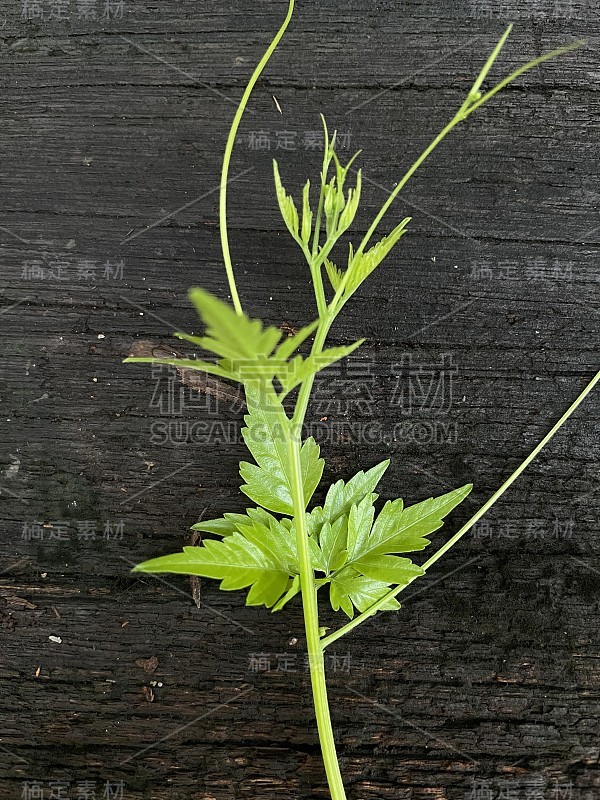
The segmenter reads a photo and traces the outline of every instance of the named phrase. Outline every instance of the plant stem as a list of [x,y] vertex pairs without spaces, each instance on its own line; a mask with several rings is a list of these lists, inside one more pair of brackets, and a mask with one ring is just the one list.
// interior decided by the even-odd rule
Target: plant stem
[[[291,488],[294,506],[294,513],[304,619],[314,707],[325,770],[332,800],[347,800],[338,762],[329,709],[324,664],[324,649],[320,638],[317,591],[308,543],[300,457],[300,446],[302,429],[315,376],[310,376],[301,384],[290,428],[291,432],[288,442],[288,450],[291,473]],[[329,330],[335,318],[335,313],[328,311],[319,323],[311,351],[316,356],[322,351]]]
[[285,32],[291,19],[294,7],[294,0],[289,0],[288,12],[284,21],[253,73],[246,87],[236,111],[229,133],[223,159],[220,187],[219,221],[221,242],[223,257],[233,304],[238,316],[243,313],[238,293],[230,254],[227,221],[227,190],[229,166],[236,137],[242,116],[254,87],[257,81]]
[[312,248],[306,255],[310,268],[314,287],[318,311],[320,318],[324,316],[327,310],[327,304],[324,291],[321,268],[317,261],[321,228],[321,223],[324,205],[324,193],[331,156],[331,152],[327,125],[324,117],[321,114],[324,130],[324,151],[322,167],[320,175],[320,184],[319,197],[316,215],[315,217]]
[[314,259],[310,250],[306,244],[301,243],[302,250],[309,266],[315,294],[318,314],[321,319],[327,313],[327,305],[320,268],[315,268]]
[[319,634],[319,626],[317,594],[314,578],[314,572],[308,547],[308,533],[306,525],[305,508],[301,471],[299,434],[293,430],[287,444],[290,463],[295,522],[304,619],[314,705],[323,760],[332,800],[347,800],[339,768],[328,703],[325,674],[323,649]]
[[[493,495],[488,500],[460,529],[457,533],[448,540],[422,567],[425,572],[454,545],[496,502],[521,474],[552,438],[593,389],[600,380],[600,370],[551,429],[528,456]],[[321,640],[322,647],[324,648],[360,625],[377,611],[390,599],[395,597],[419,576],[415,576],[409,583],[399,586],[387,593],[364,612],[344,626]]]
[[[301,384],[296,404],[292,421],[295,428],[299,435],[303,425],[314,381],[315,375],[311,375]],[[311,351],[311,355],[319,355],[323,348],[328,333],[337,315],[335,309],[329,309],[324,317],[320,320]]]
[[512,25],[509,25],[479,74],[473,86],[458,111],[406,172],[389,196],[378,213],[358,248],[355,255],[361,254],[375,231],[378,225],[397,196],[411,177],[431,153],[455,126],[469,117],[474,111],[515,80],[516,78],[548,60],[576,49],[587,43],[583,40],[579,40],[568,45],[554,50],[526,63],[502,80],[482,96],[478,91],[511,31]]

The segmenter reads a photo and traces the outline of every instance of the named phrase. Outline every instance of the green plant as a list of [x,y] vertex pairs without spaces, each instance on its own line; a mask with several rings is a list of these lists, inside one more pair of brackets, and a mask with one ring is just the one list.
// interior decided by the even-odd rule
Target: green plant
[[[403,176],[356,247],[350,244],[345,268],[340,268],[330,258],[333,248],[354,221],[361,195],[361,173],[358,169],[353,187],[346,189],[354,159],[342,166],[324,120],[324,152],[317,204],[313,210],[309,180],[304,187],[300,208],[282,186],[277,163],[273,162],[277,198],[285,224],[304,255],[312,276],[318,319],[286,339],[280,330],[244,315],[237,290],[228,244],[226,197],[229,163],[238,127],[250,93],[290,21],[294,0],[290,0],[287,17],[253,74],[237,110],[227,142],[221,178],[220,215],[221,244],[232,298],[231,306],[200,289],[192,289],[189,296],[205,326],[204,337],[178,333],[178,337],[211,356],[211,360],[171,358],[130,358],[126,361],[161,363],[206,372],[244,385],[248,409],[243,436],[254,462],[241,462],[242,490],[255,505],[242,513],[226,513],[222,518],[198,523],[193,528],[216,536],[199,547],[184,547],[180,553],[152,559],[136,566],[136,571],[184,573],[220,580],[222,590],[248,589],[247,603],[279,611],[296,595],[301,593],[316,717],[328,782],[333,800],[345,799],[330,718],[324,669],[324,649],[379,611],[399,609],[398,594],[423,574],[494,504],[552,437],[600,379],[600,371],[529,456],[473,517],[421,566],[405,555],[424,549],[445,518],[471,491],[471,484],[407,507],[401,499],[386,502],[376,515],[376,487],[388,465],[387,461],[330,487],[323,505],[307,510],[324,470],[318,446],[312,438],[302,441],[302,431],[315,374],[359,347],[362,339],[344,347],[325,347],[326,338],[341,309],[405,234],[411,218],[405,218],[375,245],[369,243],[390,205],[418,167],[450,131],[520,75],[545,61],[579,47],[580,41],[528,62],[485,92],[482,85],[511,31],[510,25],[494,49],[458,111]],[[327,588],[331,608],[344,611],[350,621],[329,634],[319,623],[318,597]],[[314,335],[309,352],[300,355],[299,350]]]

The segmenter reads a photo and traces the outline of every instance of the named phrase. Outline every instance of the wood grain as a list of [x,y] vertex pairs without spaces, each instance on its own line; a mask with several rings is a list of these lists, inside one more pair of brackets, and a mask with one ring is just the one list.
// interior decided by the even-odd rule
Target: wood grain
[[[244,508],[238,485],[241,404],[122,360],[140,342],[168,345],[172,330],[198,330],[185,290],[192,284],[226,295],[216,224],[219,164],[235,102],[282,16],[284,3],[200,0],[165,4],[127,1],[106,18],[98,0],[95,18],[81,18],[82,3],[66,2],[67,16],[27,18],[22,0],[8,0],[0,12],[0,139],[2,179],[0,309],[2,359],[0,597],[0,799],[22,798],[27,783],[74,798],[86,780],[100,798],[108,783],[125,798],[314,800],[327,797],[305,667],[301,609],[297,602],[273,617],[204,581],[197,609],[186,578],[163,580],[128,573],[134,562],[180,548],[196,518]],[[259,84],[234,154],[230,203],[233,254],[244,307],[274,324],[298,326],[314,316],[309,280],[276,212],[270,161],[276,155],[286,184],[294,190],[319,169],[319,150],[311,145],[323,111],[353,151],[361,147],[366,180],[357,230],[363,230],[402,173],[455,110],[483,58],[511,18],[516,27],[496,75],[556,45],[587,36],[589,47],[534,71],[445,141],[397,202],[389,221],[411,214],[411,233],[350,305],[331,337],[337,343],[368,337],[351,364],[353,382],[335,370],[321,381],[308,420],[322,442],[329,481],[392,457],[381,495],[416,501],[472,479],[476,490],[447,527],[454,531],[518,464],[598,369],[599,8],[589,0],[555,3],[408,2],[353,0],[341,4],[302,0],[288,35]],[[519,799],[600,798],[598,751],[600,707],[598,401],[593,395],[476,532],[467,538],[413,592],[398,615],[383,614],[334,647],[329,664],[333,715],[350,800],[463,800],[514,789]],[[443,355],[451,365],[445,402],[417,395],[407,407],[407,389],[438,378]]]

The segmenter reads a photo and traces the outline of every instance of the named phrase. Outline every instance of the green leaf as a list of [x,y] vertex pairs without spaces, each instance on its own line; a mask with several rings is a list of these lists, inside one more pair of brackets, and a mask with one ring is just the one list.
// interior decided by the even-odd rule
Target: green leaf
[[[357,157],[361,154],[362,150],[356,151],[349,161],[345,166],[342,165],[334,149],[332,151],[331,155],[334,161],[336,172],[336,176],[339,188],[343,188],[346,179],[350,169]],[[332,147],[333,149],[333,141],[332,143]]]
[[196,341],[203,347],[219,356],[232,361],[255,363],[260,356],[268,357],[281,339],[282,333],[279,329],[272,327],[264,329],[261,320],[251,320],[245,315],[238,315],[233,308],[204,290],[193,287],[189,292],[189,297],[206,326],[206,336]]
[[[240,474],[245,483],[241,488],[244,493],[259,505],[271,511],[292,516],[294,512],[291,487],[288,448],[291,424],[273,391],[251,389],[247,387],[246,393],[249,412],[245,417],[246,427],[241,431],[245,442],[256,462],[256,466],[245,461],[240,463]],[[324,465],[319,456],[319,447],[311,437],[303,443],[300,455],[305,508],[320,481]]]
[[382,554],[418,551],[430,544],[425,537],[442,527],[444,517],[466,498],[472,488],[472,484],[468,484],[460,488],[438,497],[430,498],[412,506],[404,508],[401,500],[388,501],[378,516],[368,540],[360,550],[353,551],[352,557],[368,554]]
[[351,295],[377,267],[387,255],[406,231],[406,227],[410,221],[411,217],[406,217],[401,223],[379,242],[364,253],[351,254],[349,259],[345,289],[346,296]]
[[226,513],[223,518],[205,521],[201,521],[191,526],[191,530],[206,532],[223,537],[231,535],[237,531],[237,521],[247,521],[248,518],[243,514]]
[[[372,492],[387,464],[383,463],[365,475],[360,473],[345,486],[341,481],[330,488],[324,507],[314,517],[321,524],[319,541],[330,584],[330,600],[335,611],[341,608],[352,618],[354,606],[362,611],[382,596],[392,585],[405,586],[425,572],[409,559],[393,554],[423,549],[430,542],[424,537],[443,525],[443,517],[467,496],[472,487],[468,485],[436,498],[432,498],[405,509],[402,500],[387,501],[374,523],[374,502],[376,495]],[[332,525],[326,517],[345,509],[350,494],[358,499]],[[314,540],[316,522],[308,526]],[[396,608],[400,606],[388,604],[386,608]]]
[[296,241],[301,242],[299,235],[299,220],[298,213],[293,198],[287,194],[285,189],[282,184],[279,172],[277,161],[273,160],[274,177],[276,189],[276,194],[280,210],[284,221],[290,233]]
[[311,557],[311,561],[313,569],[324,573],[328,573],[327,564],[322,551],[317,542],[313,537],[308,537],[308,545]]
[[[432,498],[404,509],[402,499],[387,502],[373,524],[373,506],[372,495],[367,495],[357,504],[353,505],[348,515],[347,559],[341,571],[332,575],[331,582],[345,580],[346,576],[358,574],[387,585],[408,585],[414,578],[423,574],[423,570],[409,560],[392,554],[422,550],[430,541],[425,537],[443,525],[443,517],[447,514],[466,497],[472,488],[470,484],[436,498]],[[339,602],[339,588],[334,598]],[[339,604],[347,612],[347,606]]]
[[346,483],[342,479],[329,487],[323,507],[319,506],[312,510],[307,519],[310,534],[318,537],[321,526],[326,522],[332,523],[341,516],[349,514],[352,506],[358,504],[369,494],[373,502],[378,496],[373,494],[376,487],[389,465],[389,460],[385,460],[366,472],[361,470]]
[[[342,572],[332,578],[330,586],[330,601],[334,610],[342,609],[348,617],[353,618],[355,606],[360,612],[365,611],[385,594],[390,589],[387,583],[363,576],[345,568]],[[400,608],[399,602],[392,598],[380,610],[396,610]]]
[[271,518],[268,524],[254,520],[248,525],[240,524],[240,532],[246,540],[250,541],[286,569],[289,574],[298,574],[299,570],[296,544],[295,539],[289,536],[289,531],[275,519]]
[[324,208],[326,223],[326,234],[328,239],[334,239],[337,226],[337,219],[345,204],[345,198],[343,193],[343,189],[340,189],[336,181],[336,177],[332,177],[331,182],[324,184]]
[[303,189],[303,208],[302,217],[301,238],[304,243],[308,244],[310,240],[312,229],[312,212],[310,208],[310,199],[309,195],[310,189],[310,180],[307,181]]
[[[348,555],[347,551],[348,521],[347,517],[342,515],[332,523],[328,521],[324,523],[320,531],[319,544],[323,559],[324,571],[328,573],[335,570],[339,570],[346,562]],[[316,541],[314,537],[310,537],[310,541]]]
[[305,507],[307,506],[321,480],[324,467],[324,460],[320,458],[320,447],[315,441],[313,437],[308,437],[301,446],[300,456],[301,470],[304,494]]
[[201,371],[227,379],[234,380],[238,380],[237,375],[231,370],[225,367],[198,359],[143,357],[128,357],[123,360],[123,363],[150,363],[177,367],[180,369],[189,369]]
[[405,585],[409,583],[415,578],[424,574],[424,570],[409,559],[391,555],[375,555],[371,554],[352,562],[352,567],[369,578],[390,584]]
[[271,608],[286,590],[289,578],[289,572],[273,552],[276,548],[269,539],[261,548],[247,539],[241,534],[236,532],[222,540],[206,540],[201,547],[184,547],[183,552],[152,559],[135,566],[134,571],[153,573],[163,572],[196,575],[221,581],[220,588],[228,591],[251,587],[246,601],[247,605],[264,605]]
[[261,523],[268,526],[273,522],[277,522],[276,518],[262,508],[251,508],[246,510],[246,514],[229,512],[224,514],[223,518],[211,520],[202,520],[191,526],[191,530],[206,532],[221,536],[226,536],[240,530],[240,526],[248,525],[254,522]]
[[301,329],[295,334],[286,338],[278,347],[273,357],[277,361],[286,362],[290,357],[318,327],[319,319]]
[[342,272],[332,261],[325,257],[324,263],[327,274],[331,285],[334,291],[337,292],[342,282],[343,276]]
[[337,229],[337,234],[341,234],[346,231],[353,221],[357,212],[361,193],[361,170],[358,170],[356,188],[348,190],[348,196],[346,204],[339,218]]
[[297,575],[288,583],[288,587],[286,592],[272,608],[272,612],[278,612],[292,599],[300,592],[301,588],[299,575]]
[[347,547],[349,555],[362,552],[365,548],[369,538],[374,517],[375,510],[370,495],[368,495],[357,505],[353,505],[348,516],[348,526]]
[[349,189],[347,199],[344,194],[344,184],[352,164],[361,151],[356,152],[346,166],[342,166],[333,148],[335,136],[330,147],[330,156],[334,161],[336,172],[329,183],[325,182],[323,186],[324,198],[324,208],[326,223],[326,235],[330,243],[336,241],[350,225],[355,217],[360,199],[362,177],[359,169],[357,176],[357,182],[355,188]]
[[243,314],[238,315],[232,307],[202,289],[194,288],[188,293],[191,300],[206,326],[206,335],[201,337],[178,332],[176,336],[212,353],[218,357],[217,364],[197,359],[172,358],[134,357],[125,359],[126,362],[151,363],[173,366],[179,369],[190,369],[204,372],[234,381],[245,383],[252,381],[263,383],[272,379],[278,364],[271,356],[283,334],[278,328],[270,327],[264,328],[260,320],[252,320]]
[[316,374],[336,362],[346,357],[356,350],[365,340],[361,339],[350,345],[328,348],[316,355],[312,354],[305,358],[299,354],[277,371],[276,376],[281,385],[283,394],[286,395],[309,377]]

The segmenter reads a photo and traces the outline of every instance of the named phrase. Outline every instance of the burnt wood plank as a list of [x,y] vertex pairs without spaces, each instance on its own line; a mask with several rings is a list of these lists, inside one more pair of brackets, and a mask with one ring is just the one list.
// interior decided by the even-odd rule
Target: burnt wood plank
[[[282,2],[88,2],[8,2],[0,12],[0,161],[2,172],[0,311],[2,359],[0,597],[0,798],[20,798],[31,789],[75,798],[86,780],[99,798],[107,788],[128,798],[221,800],[327,798],[312,710],[299,602],[273,617],[204,581],[197,609],[187,579],[130,575],[130,565],[187,543],[196,518],[245,508],[237,476],[242,408],[234,399],[183,388],[169,372],[120,363],[134,346],[168,347],[174,329],[198,330],[185,290],[194,283],[226,296],[217,231],[217,189],[222,151],[236,100],[283,14]],[[234,152],[230,201],[233,256],[245,307],[274,324],[292,327],[310,321],[315,313],[307,276],[277,214],[270,161],[277,156],[286,184],[295,190],[319,168],[319,112],[338,129],[348,152],[363,148],[364,199],[355,230],[363,232],[393,184],[460,104],[474,73],[509,19],[516,27],[495,75],[549,48],[586,36],[589,47],[537,69],[452,134],[415,177],[383,227],[410,214],[412,232],[348,307],[331,336],[338,343],[368,337],[344,371],[321,377],[307,420],[327,459],[327,481],[392,457],[381,495],[416,501],[472,479],[476,489],[447,527],[455,531],[529,451],[598,369],[598,177],[598,6],[588,0],[531,3],[350,1],[330,4],[306,0],[258,87]],[[328,662],[334,723],[350,799],[355,800],[461,800],[514,789],[519,797],[596,799],[600,793],[598,765],[599,697],[598,400],[593,395],[493,512],[411,595],[400,613],[381,615],[332,648]]]

